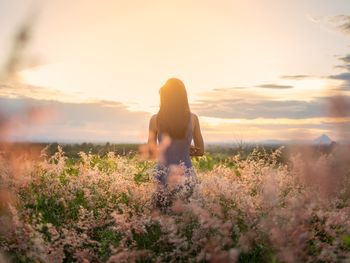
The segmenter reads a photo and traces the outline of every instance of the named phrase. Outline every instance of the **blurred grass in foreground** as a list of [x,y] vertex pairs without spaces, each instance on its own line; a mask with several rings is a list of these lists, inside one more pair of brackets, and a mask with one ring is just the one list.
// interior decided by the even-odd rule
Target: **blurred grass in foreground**
[[[15,262],[73,262],[77,261],[94,262],[313,262],[335,262],[344,260],[350,256],[349,240],[350,232],[350,177],[348,169],[339,186],[331,191],[323,191],[323,185],[316,181],[309,183],[308,160],[297,155],[287,164],[280,162],[282,149],[269,152],[256,150],[245,156],[218,156],[210,154],[192,159],[197,171],[198,181],[190,198],[182,191],[173,196],[169,213],[163,213],[153,206],[152,199],[157,187],[154,181],[154,161],[140,160],[136,154],[122,156],[111,153],[100,155],[81,152],[78,158],[70,158],[60,149],[52,155],[42,155],[40,160],[19,159],[22,166],[20,181],[12,176],[13,163],[8,163],[5,155],[1,156],[1,185],[10,189],[12,194],[18,196],[16,202],[0,211],[0,222],[11,221],[7,228],[2,228],[0,234],[1,249],[9,259]],[[335,153],[319,156],[321,162],[311,163],[317,169],[332,167]]]

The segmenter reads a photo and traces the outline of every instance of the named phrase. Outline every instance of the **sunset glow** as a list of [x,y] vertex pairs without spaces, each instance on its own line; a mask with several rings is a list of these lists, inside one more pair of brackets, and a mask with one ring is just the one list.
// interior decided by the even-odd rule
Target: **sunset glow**
[[[342,94],[348,96],[349,64],[347,57],[349,53],[349,32],[342,25],[341,14],[350,12],[350,6],[347,1],[299,1],[259,0],[243,1],[234,0],[214,1],[104,1],[82,1],[55,0],[49,2],[29,0],[21,1],[17,0],[2,5],[1,9],[17,15],[4,15],[0,19],[8,28],[8,32],[18,24],[34,3],[39,4],[41,11],[35,22],[31,44],[27,52],[36,58],[36,62],[20,69],[19,76],[25,87],[16,90],[2,89],[0,95],[4,100],[18,98],[18,103],[55,104],[65,122],[59,125],[52,120],[50,127],[42,128],[43,133],[79,134],[68,139],[94,140],[102,136],[107,140],[128,141],[144,141],[150,115],[156,113],[159,107],[159,89],[169,77],[177,77],[185,82],[192,111],[199,115],[206,141],[229,141],[238,136],[247,141],[251,140],[312,138],[324,133],[336,136],[334,125],[339,122],[349,124],[349,119],[330,118],[327,106],[329,98]],[[71,108],[83,115],[86,108],[99,112],[88,118],[84,116],[74,116],[80,124],[65,111]],[[3,43],[2,48],[7,51],[8,47]],[[121,125],[127,118],[128,124]],[[5,39],[5,33],[0,38]]]

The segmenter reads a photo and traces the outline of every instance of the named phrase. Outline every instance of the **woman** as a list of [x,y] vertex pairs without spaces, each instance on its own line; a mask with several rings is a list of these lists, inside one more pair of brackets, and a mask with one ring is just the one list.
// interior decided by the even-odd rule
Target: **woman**
[[[169,184],[169,177],[172,167],[178,167],[180,164],[184,169],[183,175],[189,177],[194,177],[190,156],[201,156],[204,152],[204,145],[198,118],[195,114],[191,113],[188,101],[186,89],[182,81],[175,78],[170,78],[160,90],[160,107],[159,112],[151,117],[149,125],[149,132],[148,145],[154,145],[158,142],[163,148],[160,154],[157,166],[157,178],[161,185],[166,186]],[[194,146],[190,145],[193,139]]]

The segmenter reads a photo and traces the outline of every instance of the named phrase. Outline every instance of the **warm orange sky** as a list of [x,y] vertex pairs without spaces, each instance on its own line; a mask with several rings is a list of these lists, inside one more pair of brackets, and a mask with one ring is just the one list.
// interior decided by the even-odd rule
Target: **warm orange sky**
[[[335,95],[348,79],[346,74],[349,61],[343,59],[349,52],[349,31],[346,26],[350,19],[339,15],[350,13],[350,6],[347,0],[325,1],[316,0],[304,1],[257,0],[185,1],[118,1],[54,0],[48,1],[14,0],[0,3],[0,21],[4,30],[0,37],[0,48],[10,48],[3,40],[11,38],[11,31],[23,18],[34,2],[42,4],[40,15],[35,22],[33,38],[28,53],[37,58],[35,65],[21,70],[20,75],[25,83],[42,88],[34,92],[28,91],[21,95],[31,99],[34,104],[52,100],[61,117],[59,121],[52,120],[46,127],[32,133],[44,139],[78,140],[143,141],[147,132],[147,124],[150,114],[158,112],[158,90],[167,78],[175,76],[183,80],[188,90],[192,110],[200,116],[205,140],[216,141],[313,138],[325,133],[335,136],[333,119],[326,119],[326,98]],[[93,117],[84,115],[84,107],[95,110]],[[1,95],[4,101],[10,94],[3,91]],[[68,110],[75,108],[74,118]],[[349,89],[343,90],[342,94],[349,95]],[[114,124],[124,122],[121,126]]]

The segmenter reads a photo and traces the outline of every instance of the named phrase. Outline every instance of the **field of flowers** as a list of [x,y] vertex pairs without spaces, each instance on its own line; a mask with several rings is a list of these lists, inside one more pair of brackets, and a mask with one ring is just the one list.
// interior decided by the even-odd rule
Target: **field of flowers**
[[239,155],[222,158],[207,155],[193,159],[197,175],[197,182],[192,188],[180,187],[176,181],[165,190],[158,187],[154,179],[154,161],[142,160],[136,156],[116,156],[112,152],[102,157],[81,153],[78,160],[68,159],[60,149],[52,157],[44,156],[34,161],[24,155],[13,158],[0,157],[1,194],[0,215],[0,261],[25,262],[350,262],[350,181],[348,161],[344,156],[344,151],[336,149],[330,154],[315,157],[311,154],[294,154],[285,165],[279,161],[281,150],[277,150],[271,154],[261,151],[253,151],[247,158],[241,159]]

